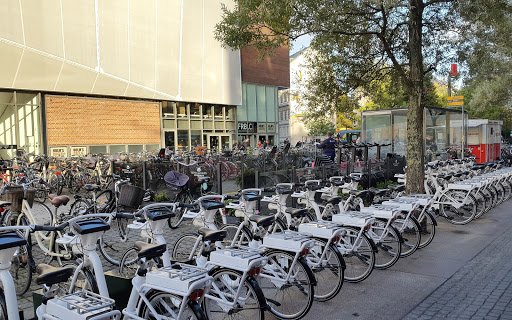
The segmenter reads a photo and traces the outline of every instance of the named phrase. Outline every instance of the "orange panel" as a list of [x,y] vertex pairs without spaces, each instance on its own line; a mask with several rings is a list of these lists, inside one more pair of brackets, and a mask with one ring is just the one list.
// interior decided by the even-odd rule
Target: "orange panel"
[[61,96],[46,96],[47,133],[48,145],[53,146],[124,144],[157,144],[161,142],[160,127],[160,108],[159,103],[109,99],[81,98]]

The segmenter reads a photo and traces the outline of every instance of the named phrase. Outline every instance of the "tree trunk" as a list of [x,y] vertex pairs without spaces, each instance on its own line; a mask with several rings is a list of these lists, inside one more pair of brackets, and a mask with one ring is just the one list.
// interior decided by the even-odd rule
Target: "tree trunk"
[[423,193],[424,189],[424,139],[423,128],[424,124],[423,111],[423,80],[424,76],[423,72],[422,45],[422,18],[424,6],[422,0],[409,0],[410,7],[409,40],[410,60],[409,58],[410,76],[408,85],[409,99],[409,105],[407,117],[407,174],[406,193]]

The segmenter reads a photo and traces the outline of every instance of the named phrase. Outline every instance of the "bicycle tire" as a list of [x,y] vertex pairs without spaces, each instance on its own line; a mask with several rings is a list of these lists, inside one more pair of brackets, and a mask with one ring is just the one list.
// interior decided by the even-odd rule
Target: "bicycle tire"
[[341,237],[339,242],[336,245],[338,249],[341,253],[346,265],[346,268],[344,274],[344,281],[356,283],[364,280],[370,276],[374,268],[375,262],[375,249],[376,247],[373,241],[366,233],[362,233],[361,237],[357,240],[360,230],[353,227],[342,227],[346,231],[344,236]]
[[433,240],[435,236],[436,227],[437,223],[434,217],[430,212],[426,211],[423,216],[421,220],[418,220],[422,230],[421,229],[422,234],[421,235],[421,240],[420,244],[418,248],[420,249],[425,247],[430,244]]
[[440,200],[440,211],[443,216],[452,224],[461,225],[466,224],[472,221],[476,214],[476,209],[477,205],[471,197],[468,197],[467,202],[468,203],[464,203],[462,207],[456,208],[450,204],[451,201],[448,195],[458,201],[462,201],[465,197],[465,193],[452,190],[443,195]]
[[[73,293],[81,291],[86,290],[99,294],[98,286],[95,278],[92,272],[87,268],[82,268],[75,284],[72,289],[71,286],[72,276],[67,282],[63,282],[59,284],[60,287],[66,290],[67,293]],[[72,261],[62,265],[62,267],[71,267],[74,269],[73,276],[79,264],[77,261]]]
[[25,294],[28,290],[30,286],[32,278],[32,267],[30,264],[30,262],[28,250],[30,250],[29,245],[24,245],[19,247],[17,251],[11,260],[11,266],[9,270],[13,279],[16,291],[16,296],[21,296]]
[[241,229],[237,239],[234,238],[239,227],[240,226],[232,224],[228,224],[223,226],[219,229],[228,232],[223,242],[226,247],[230,247],[234,245],[248,246],[252,239],[252,235],[250,231],[245,227]]
[[7,306],[4,293],[3,288],[0,288],[0,319],[8,319]]
[[405,214],[399,214],[397,218],[392,224],[401,232],[403,240],[401,253],[399,257],[407,257],[413,254],[418,248],[421,242],[421,227],[419,223],[415,217],[411,216],[407,219],[405,219]]
[[138,263],[137,265],[138,257],[138,251],[135,247],[131,247],[133,248],[128,249],[123,255],[120,261],[119,268],[119,274],[124,277],[130,279],[135,277],[138,269]]
[[[188,211],[188,208],[183,207],[179,207],[177,208],[176,208],[174,217],[169,218],[168,221],[168,225],[171,229],[175,229],[178,228],[181,223],[182,223],[184,214]],[[177,196],[176,202],[185,203],[189,204],[193,203],[193,199],[191,198],[190,194],[186,193],[182,193]]]
[[384,235],[384,229],[387,224],[387,221],[376,220],[368,232],[368,235],[373,239],[375,244],[377,247],[377,251],[375,255],[375,269],[387,269],[394,265],[400,258],[402,250],[402,244],[403,240],[398,230],[393,225],[389,225]]
[[[257,281],[251,276],[245,278],[244,284],[240,283],[243,278],[243,273],[232,269],[222,268],[214,268],[210,273],[213,279],[212,287],[209,292],[205,297],[203,301],[203,308],[209,320],[242,319],[258,319],[263,320],[267,304],[265,297]],[[224,300],[227,303],[232,303],[237,307],[228,309],[224,306],[219,305],[217,300],[210,299],[210,297]],[[242,291],[238,297],[243,303],[233,301],[233,293],[239,290]]]
[[[327,240],[315,238],[316,243],[310,250],[308,255],[305,256],[306,261],[310,267],[316,279],[316,283],[314,300],[324,302],[333,299],[339,292],[343,286],[344,278],[345,263],[341,254],[335,245],[331,243],[327,247]],[[324,258],[320,261],[323,253]]]
[[75,217],[81,215],[87,214],[88,212],[92,211],[92,206],[90,202],[85,199],[76,199],[71,206],[69,211],[69,215]]
[[[101,254],[109,263],[115,266],[119,266],[121,258],[125,251],[124,248],[127,237],[122,235],[123,229],[126,230],[126,226],[128,223],[127,219],[113,219],[110,225],[110,229],[104,232],[101,236],[98,243],[98,247]],[[131,239],[134,243],[137,239]]]
[[[147,300],[158,313],[159,311],[168,312],[170,308],[174,314],[178,314],[180,309],[181,303],[183,303],[183,297],[162,291],[151,290],[146,294]],[[204,320],[208,319],[206,315],[199,304],[195,301],[187,300],[187,306],[183,311],[180,319],[190,320],[191,319]],[[146,319],[155,319],[151,314],[149,309],[146,304],[142,302],[139,311],[139,317]],[[169,319],[174,318],[172,314],[168,317],[167,314],[159,314],[162,318]],[[157,302],[163,302],[166,304],[159,307]],[[169,303],[165,302],[167,296]]]
[[115,205],[115,196],[113,191],[109,189],[105,189],[96,195],[95,199],[95,203],[96,209],[98,213],[104,213],[114,211],[112,210]]
[[[275,316],[280,319],[299,319],[305,316],[311,308],[314,298],[314,288],[316,281],[311,270],[303,257],[299,257],[294,265],[295,253],[272,249],[264,252],[264,256],[268,258],[267,264],[263,267],[258,281],[263,292],[269,304],[269,311]],[[277,284],[276,275],[287,269],[286,274],[281,274],[285,279],[288,274],[293,274],[292,282],[288,281],[284,287]],[[295,270],[289,270],[293,265]]]
[[196,234],[185,234],[178,239],[174,245],[171,253],[171,257],[173,260],[184,261],[194,260],[193,259],[201,254],[200,250],[201,244],[196,248],[196,252],[191,252],[199,236]]

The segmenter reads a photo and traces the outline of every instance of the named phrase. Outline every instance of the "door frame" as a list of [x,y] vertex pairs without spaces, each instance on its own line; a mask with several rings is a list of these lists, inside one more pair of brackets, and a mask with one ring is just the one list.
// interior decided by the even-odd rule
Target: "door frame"
[[[229,146],[231,146],[233,142],[232,141],[232,134],[226,133],[208,133],[206,134],[207,138],[206,145],[207,145],[207,149],[211,150],[212,149],[210,143],[210,137],[215,136],[219,138],[219,145],[222,148],[222,141],[221,137],[228,137],[229,141]],[[221,149],[217,151],[221,151],[223,150]]]

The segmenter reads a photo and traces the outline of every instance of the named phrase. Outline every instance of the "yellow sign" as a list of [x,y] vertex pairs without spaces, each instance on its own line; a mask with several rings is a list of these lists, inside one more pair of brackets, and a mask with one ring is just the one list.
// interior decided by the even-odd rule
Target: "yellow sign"
[[453,101],[451,100],[455,101],[459,101],[464,99],[464,96],[451,96],[446,98],[448,99],[446,100]]
[[460,106],[464,105],[464,102],[462,101],[454,101],[452,102],[448,102],[448,106]]

